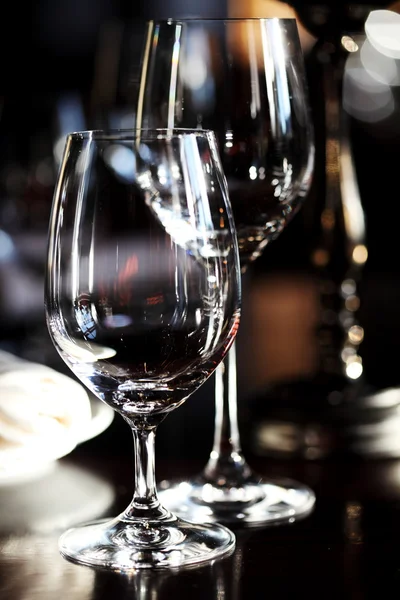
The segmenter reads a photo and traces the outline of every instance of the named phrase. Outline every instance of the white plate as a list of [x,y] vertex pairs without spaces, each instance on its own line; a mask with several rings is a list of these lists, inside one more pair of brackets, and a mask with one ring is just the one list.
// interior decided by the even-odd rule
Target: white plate
[[83,438],[80,440],[79,444],[87,441],[97,436],[107,429],[111,424],[115,415],[115,411],[103,402],[90,394],[89,396],[91,405],[92,418]]
[[[21,484],[47,475],[53,470],[57,461],[51,457],[47,460],[39,459],[30,453],[28,453],[26,462],[23,460],[14,461],[10,468],[0,468],[0,486],[5,486]],[[90,395],[92,417],[83,437],[78,441],[77,446],[97,436],[107,429],[111,424],[115,414],[114,410],[94,396]]]

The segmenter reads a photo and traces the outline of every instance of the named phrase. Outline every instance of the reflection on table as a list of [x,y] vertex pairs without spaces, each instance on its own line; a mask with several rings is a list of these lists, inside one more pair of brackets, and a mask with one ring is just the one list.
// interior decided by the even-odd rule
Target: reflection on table
[[[61,459],[59,467],[64,473],[63,485],[48,486],[51,478],[25,488],[25,508],[34,500],[35,490],[48,488],[56,517],[51,523],[49,506],[44,511],[50,517],[45,521],[38,520],[32,529],[21,513],[21,522],[14,518],[0,533],[0,595],[10,600],[53,600],[58,597],[67,597],[73,600],[93,600],[109,598],[152,599],[162,600],[173,597],[206,600],[263,598],[272,593],[286,599],[305,592],[309,598],[344,598],[371,599],[400,591],[398,540],[400,529],[398,506],[400,498],[400,464],[398,460],[366,461],[301,461],[291,462],[252,458],[252,462],[260,472],[266,470],[299,478],[315,489],[317,496],[317,508],[311,516],[290,526],[237,531],[237,548],[232,556],[204,567],[183,570],[120,574],[95,570],[70,563],[59,555],[57,545],[60,530],[77,520],[114,515],[126,505],[131,493],[131,461],[127,458],[98,459],[88,456],[88,447],[81,446],[68,458]],[[187,478],[200,467],[200,462],[182,461],[160,461],[159,478],[172,474]],[[13,493],[8,489],[8,501],[2,489],[2,515],[11,510]],[[22,499],[14,509],[24,510]],[[73,515],[73,505],[78,511]]]

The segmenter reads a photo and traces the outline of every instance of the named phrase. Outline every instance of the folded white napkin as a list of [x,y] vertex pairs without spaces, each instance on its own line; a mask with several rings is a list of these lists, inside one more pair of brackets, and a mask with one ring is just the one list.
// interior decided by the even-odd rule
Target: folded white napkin
[[91,420],[91,407],[89,397],[84,387],[73,379],[56,371],[50,367],[20,359],[7,352],[0,351],[0,469],[12,470],[27,464],[54,460],[71,452],[85,436],[85,431]]

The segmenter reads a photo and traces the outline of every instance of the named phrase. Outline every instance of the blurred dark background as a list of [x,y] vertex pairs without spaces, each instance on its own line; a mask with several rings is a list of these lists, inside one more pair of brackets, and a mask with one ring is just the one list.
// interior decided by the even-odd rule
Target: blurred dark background
[[[47,335],[43,306],[43,284],[48,222],[54,185],[65,135],[72,130],[133,126],[140,61],[147,19],[171,17],[296,16],[301,29],[309,84],[311,115],[315,126],[316,158],[314,183],[303,208],[279,238],[267,248],[245,279],[243,320],[238,340],[239,362],[239,412],[245,448],[254,454],[320,458],[349,444],[354,452],[369,456],[400,455],[398,416],[400,375],[398,366],[400,327],[400,300],[397,202],[400,131],[399,83],[395,77],[375,84],[353,76],[365,67],[359,57],[365,39],[364,24],[372,10],[386,8],[397,11],[397,6],[384,3],[309,2],[294,0],[291,6],[268,0],[248,1],[192,0],[36,0],[21,7],[15,3],[1,24],[0,51],[0,347],[27,359],[45,363],[66,372]],[[213,378],[160,427],[158,450],[164,455],[206,458],[212,444],[214,405]],[[334,135],[345,136],[346,150],[354,168],[353,181],[332,182],[328,174],[327,139]],[[86,445],[88,453],[131,453],[130,431],[118,416],[108,431]],[[366,235],[358,249],[363,257],[355,261],[349,258],[348,197],[354,184],[366,224]],[[346,118],[337,131],[331,129],[329,109],[335,100]],[[358,371],[347,357],[350,350],[360,360]],[[389,439],[381,425],[389,420],[393,423]],[[342,282],[355,282],[357,288],[348,293]],[[347,343],[351,336],[360,336],[352,347]],[[275,422],[275,429],[263,428],[263,423]],[[389,400],[381,394],[386,390],[393,392]],[[326,80],[333,82],[331,99]],[[334,227],[325,226],[334,215]],[[355,443],[361,435],[363,426],[363,444]],[[397,74],[399,60],[392,59]]]

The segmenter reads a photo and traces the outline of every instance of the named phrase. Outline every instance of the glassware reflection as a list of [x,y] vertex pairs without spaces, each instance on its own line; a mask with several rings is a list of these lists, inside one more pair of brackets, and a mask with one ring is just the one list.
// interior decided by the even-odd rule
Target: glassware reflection
[[189,566],[162,571],[156,570],[139,570],[131,574],[117,574],[96,569],[95,574],[94,590],[93,597],[97,598],[96,591],[101,590],[102,595],[106,589],[107,597],[120,597],[121,590],[128,596],[138,600],[166,600],[174,597],[181,598],[189,597],[195,600],[220,600],[225,597],[234,600],[239,597],[237,590],[238,579],[235,573],[235,569],[238,565],[232,553],[224,558],[218,559],[207,566],[201,567]]

